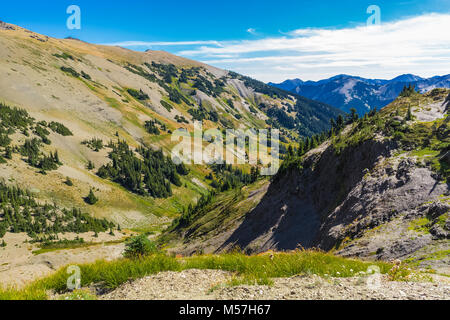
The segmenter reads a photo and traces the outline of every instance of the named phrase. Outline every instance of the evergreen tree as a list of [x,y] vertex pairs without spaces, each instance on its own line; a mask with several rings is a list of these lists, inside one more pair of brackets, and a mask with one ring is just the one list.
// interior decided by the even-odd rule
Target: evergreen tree
[[302,156],[305,152],[305,144],[303,138],[301,141],[300,139],[299,146],[297,151],[297,155],[299,156]]
[[359,117],[357,113],[357,110],[355,108],[351,108],[350,111],[350,122],[353,123],[357,121]]
[[95,167],[95,166],[91,160],[89,160],[87,166],[85,167],[89,170],[93,170]]
[[339,131],[343,129],[344,125],[344,119],[342,115],[339,115],[337,118],[336,122],[336,126]]
[[288,155],[289,157],[293,157],[294,155],[294,151],[292,145],[289,145],[288,148]]
[[90,205],[93,205],[98,202],[98,198],[95,195],[92,189],[90,189],[90,191],[87,197],[85,197],[85,202]]
[[407,86],[405,85],[402,90],[400,94],[398,95],[401,97],[410,97],[414,94],[417,93],[415,89],[415,85],[408,84],[410,85]]
[[406,116],[406,121],[410,121],[413,120],[412,109],[411,111],[411,106],[408,106],[408,108]]
[[65,182],[64,183],[69,186],[73,186],[73,184],[72,180],[68,177],[67,177]]
[[5,149],[5,153],[4,157],[7,159],[12,159],[12,150],[10,146],[7,146]]

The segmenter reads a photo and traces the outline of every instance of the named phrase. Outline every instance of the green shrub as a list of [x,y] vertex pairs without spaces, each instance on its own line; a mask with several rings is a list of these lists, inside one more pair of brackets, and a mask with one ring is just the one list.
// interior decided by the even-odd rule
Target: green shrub
[[69,59],[71,60],[75,60],[73,56],[67,53],[63,52],[62,54],[54,54],[52,55],[58,58],[61,58],[65,60]]
[[62,66],[60,69],[64,72],[69,74],[76,78],[79,78],[80,76],[80,74],[73,69],[74,68]]
[[67,177],[65,182],[64,183],[68,186],[73,186],[73,184],[72,180],[68,177]]
[[51,130],[63,136],[73,136],[73,133],[66,127],[62,124],[57,122],[52,121],[48,126]]
[[89,80],[93,79],[91,77],[91,76],[83,71],[81,71],[81,75],[84,79]]
[[141,101],[148,100],[149,98],[149,96],[142,91],[142,89],[138,90],[140,91],[130,88],[126,90],[130,95],[136,99]]
[[104,148],[103,141],[100,139],[97,138],[93,138],[89,140],[83,140],[81,144],[86,146],[95,152],[99,152],[100,150]]
[[144,234],[132,238],[128,240],[125,246],[124,255],[127,258],[141,258],[150,254],[155,253],[158,251],[156,244],[148,239],[146,235]]
[[98,199],[93,192],[91,188],[90,192],[87,197],[84,198],[86,199],[84,199],[87,204],[92,205],[93,205],[98,202]]
[[394,139],[398,141],[403,140],[405,138],[405,134],[403,132],[397,131],[396,131],[393,136]]
[[163,100],[160,101],[160,102],[162,106],[168,110],[170,113],[173,108],[173,106],[169,103]]

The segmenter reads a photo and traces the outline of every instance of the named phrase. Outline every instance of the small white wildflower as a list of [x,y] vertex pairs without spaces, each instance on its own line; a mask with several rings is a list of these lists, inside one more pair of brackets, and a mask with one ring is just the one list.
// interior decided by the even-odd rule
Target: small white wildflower
[[340,272],[336,272],[337,275],[340,275]]

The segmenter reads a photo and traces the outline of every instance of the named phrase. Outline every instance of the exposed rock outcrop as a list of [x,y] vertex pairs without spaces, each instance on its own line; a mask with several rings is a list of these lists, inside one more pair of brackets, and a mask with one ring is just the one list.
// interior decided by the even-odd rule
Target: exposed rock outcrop
[[15,27],[9,24],[2,21],[0,21],[0,30],[15,30]]

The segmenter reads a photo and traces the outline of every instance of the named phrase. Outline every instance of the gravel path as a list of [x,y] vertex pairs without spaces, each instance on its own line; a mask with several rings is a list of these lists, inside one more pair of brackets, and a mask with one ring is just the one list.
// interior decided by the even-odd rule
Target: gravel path
[[432,282],[394,282],[381,278],[379,285],[374,287],[368,286],[366,278],[322,278],[318,276],[297,276],[289,278],[275,278],[273,286],[245,285],[230,287],[225,284],[233,275],[225,271],[215,270],[186,270],[181,272],[164,272],[127,283],[115,290],[98,298],[108,300],[166,300],[175,299],[198,300],[207,300],[218,299],[222,300],[259,299],[293,299],[320,300],[325,299],[338,300],[361,299],[365,300],[376,299],[400,299],[404,300],[411,299],[419,300],[430,299],[439,299],[450,300],[450,286],[448,281]]

